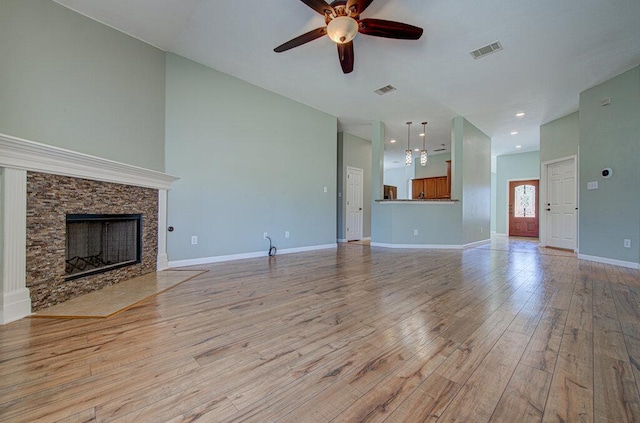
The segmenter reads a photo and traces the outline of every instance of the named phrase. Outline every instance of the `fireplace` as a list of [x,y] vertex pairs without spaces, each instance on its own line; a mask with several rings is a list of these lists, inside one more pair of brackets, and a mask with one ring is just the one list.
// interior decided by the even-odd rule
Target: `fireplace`
[[[32,310],[35,311],[155,270],[157,266],[158,236],[158,191],[153,189],[28,171],[26,184],[27,196],[26,225],[26,286],[30,291]],[[124,240],[130,247],[111,251]],[[90,239],[85,238],[90,231],[94,233]]]
[[[0,275],[0,325],[19,319],[41,309],[131,278],[168,267],[166,248],[166,229],[167,191],[177,178],[160,172],[6,135],[0,133],[0,210],[0,260],[2,264]],[[107,272],[84,275],[80,278],[68,278],[65,271],[67,256],[66,234],[67,214],[121,215],[141,215],[140,231],[135,233],[141,245],[141,252],[135,247],[136,255],[132,264],[111,269]],[[78,257],[92,254],[82,252]]]
[[66,214],[66,246],[65,279],[70,280],[134,264],[141,262],[142,245],[141,240],[142,214]]

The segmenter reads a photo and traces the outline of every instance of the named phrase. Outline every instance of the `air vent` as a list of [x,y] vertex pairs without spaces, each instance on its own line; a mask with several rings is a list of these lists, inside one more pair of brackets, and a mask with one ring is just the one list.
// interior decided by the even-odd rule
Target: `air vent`
[[497,51],[501,51],[503,49],[502,46],[499,41],[490,44],[482,47],[476,50],[470,52],[470,53],[474,59],[478,59],[485,56],[495,52]]
[[388,93],[396,90],[396,88],[391,85],[388,85],[373,91],[379,95],[384,95]]
[[445,144],[441,144],[441,148],[433,150],[433,152],[437,152],[446,151]]

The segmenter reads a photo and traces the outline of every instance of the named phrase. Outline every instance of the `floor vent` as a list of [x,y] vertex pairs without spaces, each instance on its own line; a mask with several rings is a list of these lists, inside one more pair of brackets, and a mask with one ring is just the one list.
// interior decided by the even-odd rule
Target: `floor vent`
[[376,94],[380,95],[384,95],[388,93],[396,90],[396,88],[391,85],[387,85],[374,91]]
[[497,41],[492,43],[470,52],[470,53],[474,59],[478,59],[497,51],[501,51],[503,48],[499,41]]

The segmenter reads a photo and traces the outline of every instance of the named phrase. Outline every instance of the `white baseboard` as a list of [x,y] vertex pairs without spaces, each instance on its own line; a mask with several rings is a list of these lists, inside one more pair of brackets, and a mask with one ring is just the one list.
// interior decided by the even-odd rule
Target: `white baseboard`
[[376,247],[380,247],[396,249],[461,249],[464,247],[461,245],[456,245],[434,244],[397,244],[385,243],[371,242],[371,246]]
[[159,254],[157,257],[157,269],[155,270],[160,271],[165,270],[169,268],[168,255],[166,254]]
[[[256,252],[219,256],[208,257],[193,259],[177,260],[167,262],[170,268],[179,267],[192,266],[222,262],[253,258],[264,257],[268,256],[268,251],[259,251],[261,252]],[[337,248],[337,244],[332,244],[318,245],[277,250],[277,254],[288,254],[311,251],[334,248]]]
[[[340,243],[346,243],[350,241],[346,239],[345,239],[338,239],[337,242]],[[371,240],[371,237],[364,237],[357,241],[364,241]]]
[[456,250],[471,248],[491,242],[490,239],[488,239],[462,245],[444,244],[400,244],[384,243],[372,242],[370,246],[379,247],[399,249],[458,249]]
[[6,324],[10,322],[16,321],[31,314],[31,303],[30,292],[28,288],[24,288],[6,293],[0,293],[0,325]]
[[640,263],[624,261],[602,257],[580,254],[577,255],[578,259],[613,265],[629,268],[636,269],[640,269]]
[[484,239],[486,240],[482,240],[466,244],[465,244],[461,247],[464,249],[471,248],[486,244],[490,243],[492,241],[489,239]]

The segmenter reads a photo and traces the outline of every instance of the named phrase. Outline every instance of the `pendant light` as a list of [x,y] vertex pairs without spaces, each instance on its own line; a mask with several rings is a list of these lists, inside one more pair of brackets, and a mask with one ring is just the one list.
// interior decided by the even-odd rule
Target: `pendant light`
[[421,166],[426,166],[428,159],[426,147],[426,126],[427,122],[422,122],[423,126],[423,132],[421,135],[423,138],[423,148],[420,153],[420,162]]
[[413,122],[406,122],[408,128],[407,149],[405,153],[405,162],[407,166],[411,165],[412,163],[412,151],[410,147],[410,126]]

